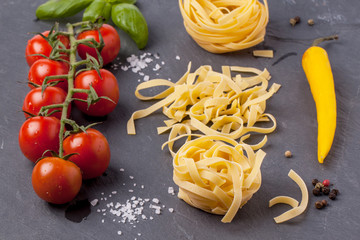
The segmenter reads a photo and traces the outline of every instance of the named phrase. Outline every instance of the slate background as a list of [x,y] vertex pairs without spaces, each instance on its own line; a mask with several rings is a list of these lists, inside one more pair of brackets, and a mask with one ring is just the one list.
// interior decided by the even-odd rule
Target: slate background
[[[177,1],[153,0],[139,1],[138,5],[148,22],[150,34],[148,46],[144,51],[137,50],[135,45],[121,30],[122,50],[116,63],[123,62],[131,54],[139,55],[145,52],[158,53],[165,64],[157,73],[149,67],[146,73],[152,78],[159,77],[177,79],[185,72],[188,62],[192,61],[194,69],[201,65],[210,64],[217,71],[225,64],[268,68],[273,77],[271,81],[282,85],[280,91],[269,101],[267,110],[277,118],[278,129],[270,135],[268,143],[263,149],[268,153],[262,167],[263,184],[261,188],[247,204],[240,210],[231,224],[222,224],[220,216],[211,215],[191,207],[166,192],[169,186],[176,187],[172,181],[171,157],[168,151],[160,149],[161,144],[167,139],[166,135],[157,136],[156,129],[165,118],[159,113],[136,122],[137,136],[126,135],[126,123],[132,112],[152,104],[138,101],[133,93],[140,77],[130,71],[125,72],[120,69],[112,72],[118,77],[120,89],[120,102],[115,111],[108,116],[105,122],[97,127],[109,140],[112,152],[111,163],[106,176],[85,183],[77,199],[98,199],[114,190],[118,191],[113,201],[124,202],[132,196],[158,198],[167,207],[160,216],[154,214],[154,220],[141,222],[134,228],[128,224],[113,223],[109,212],[105,217],[95,211],[98,207],[103,208],[103,202],[91,211],[90,215],[79,224],[65,218],[66,206],[53,206],[39,199],[32,190],[31,181],[32,163],[22,155],[18,146],[18,131],[24,119],[21,109],[23,99],[29,90],[26,84],[28,69],[24,56],[25,43],[31,36],[27,32],[40,32],[50,28],[52,21],[34,21],[36,7],[44,1],[40,0],[30,1],[13,0],[0,2],[0,100],[0,240],[26,239],[220,239],[356,239],[360,233],[359,147],[360,117],[359,46],[360,18],[356,10],[360,8],[360,2],[353,0],[334,1],[324,0],[278,0],[269,1],[270,17],[265,42],[252,49],[275,49],[275,59],[253,58],[250,49],[230,54],[214,55],[199,48],[185,32]],[[319,166],[316,159],[317,129],[315,106],[301,64],[301,56],[314,38],[338,33],[341,40],[321,45],[328,51],[332,66],[336,89],[338,109],[338,123],[333,147],[324,164]],[[341,192],[336,201],[331,201],[329,206],[321,211],[314,208],[315,201],[321,199],[310,195],[309,207],[304,214],[286,223],[276,225],[272,218],[287,210],[287,206],[268,207],[268,200],[277,195],[288,195],[300,200],[300,190],[286,175],[293,168],[307,183],[310,190],[312,178],[329,178]],[[95,121],[74,110],[73,118],[84,124]],[[288,23],[289,18],[300,15],[303,21],[293,29]],[[127,192],[133,182],[146,185],[144,189],[137,187],[134,193]],[[62,26],[68,21],[74,22],[81,20],[81,14],[61,21]],[[272,66],[280,57],[290,52],[295,54]],[[286,150],[292,150],[294,157],[287,160],[283,155]],[[309,27],[305,22],[310,18],[315,19],[315,26]],[[169,207],[175,208],[174,214],[167,211]],[[181,57],[180,61],[174,59],[177,55]],[[124,168],[126,172],[120,172],[118,168]],[[122,231],[122,236],[117,235],[118,230]],[[134,180],[129,179],[129,175],[135,176]]]

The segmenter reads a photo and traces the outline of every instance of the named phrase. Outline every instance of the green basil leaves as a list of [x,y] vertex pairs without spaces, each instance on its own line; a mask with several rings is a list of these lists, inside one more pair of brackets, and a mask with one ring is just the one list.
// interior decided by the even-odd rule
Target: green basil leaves
[[148,40],[148,29],[146,21],[144,17],[140,11],[135,5],[124,3],[119,3],[121,4],[114,5],[112,9],[112,14],[111,12],[113,22],[121,29],[130,35],[130,37],[134,40],[137,45],[139,49],[143,49],[146,45]]
[[134,0],[50,0],[36,8],[36,15],[38,19],[49,19],[70,17],[85,9],[83,16],[83,21],[90,21],[94,22],[102,18],[103,22],[107,22],[111,17],[116,26],[117,26],[128,34],[136,43],[139,49],[143,49],[146,45],[148,41],[148,28],[146,20],[138,8],[134,4],[138,1]]
[[111,13],[112,5],[109,3],[103,0],[94,0],[86,9],[84,12],[83,17],[83,21],[88,21],[95,22],[97,19],[102,18],[103,18],[103,22],[107,22],[109,20]]
[[41,19],[45,19],[62,18],[72,16],[79,12],[88,6],[93,0],[51,0],[41,5],[37,8],[36,13],[37,18]]

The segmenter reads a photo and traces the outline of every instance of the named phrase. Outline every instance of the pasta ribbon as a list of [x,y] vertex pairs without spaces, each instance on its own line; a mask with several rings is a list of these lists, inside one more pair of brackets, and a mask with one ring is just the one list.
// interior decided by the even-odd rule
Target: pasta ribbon
[[264,4],[257,0],[179,0],[179,6],[184,22],[185,29],[198,45],[210,52],[215,53],[222,53],[236,51],[243,49],[249,48],[263,42],[266,32],[266,28],[269,18],[268,4],[267,0],[263,0]]
[[290,197],[286,196],[279,196],[274,198],[269,201],[269,207],[271,207],[276,204],[281,203],[287,204],[293,207],[293,208],[274,218],[274,219],[276,223],[281,223],[289,220],[303,213],[306,209],[308,204],[309,198],[308,191],[305,183],[301,177],[294,171],[291,169],[288,174],[288,175],[299,187],[301,191],[302,195],[302,199],[300,204],[299,205],[298,201]]

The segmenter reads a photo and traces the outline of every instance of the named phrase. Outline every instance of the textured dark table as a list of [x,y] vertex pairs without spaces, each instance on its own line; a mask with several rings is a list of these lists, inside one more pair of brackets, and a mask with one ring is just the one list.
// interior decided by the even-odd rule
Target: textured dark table
[[[159,77],[177,79],[185,72],[188,62],[192,61],[194,69],[203,64],[209,64],[219,71],[224,64],[268,68],[273,77],[271,81],[282,84],[280,91],[269,101],[267,110],[277,118],[279,128],[271,134],[264,150],[267,154],[262,166],[263,183],[260,189],[248,203],[240,210],[231,224],[222,224],[220,216],[212,215],[191,207],[176,197],[168,194],[168,187],[173,186],[171,157],[167,150],[162,151],[160,147],[168,135],[157,136],[156,129],[165,118],[159,113],[136,122],[137,136],[126,135],[126,123],[132,112],[152,104],[138,101],[133,93],[140,77],[131,71],[113,70],[118,79],[120,88],[120,102],[115,111],[97,128],[106,135],[111,145],[112,153],[111,163],[106,176],[85,183],[77,199],[100,199],[116,191],[110,201],[123,203],[133,196],[152,199],[156,196],[165,207],[160,215],[153,214],[153,210],[146,208],[146,214],[153,216],[153,220],[140,221],[135,228],[131,225],[113,222],[114,216],[107,211],[105,216],[95,210],[105,208],[108,201],[100,201],[99,205],[91,208],[91,212],[80,224],[69,220],[64,216],[68,206],[53,206],[39,199],[32,190],[31,181],[32,163],[23,157],[18,146],[18,131],[24,119],[21,109],[23,99],[28,91],[26,83],[28,68],[24,56],[25,45],[30,36],[26,33],[48,30],[53,22],[49,21],[35,21],[35,9],[43,0],[29,1],[13,0],[0,2],[0,41],[1,45],[0,86],[1,105],[0,110],[0,240],[26,239],[173,239],[358,239],[360,232],[360,191],[359,162],[360,108],[359,52],[360,20],[358,13],[360,2],[353,0],[334,1],[326,0],[282,0],[270,1],[270,18],[265,42],[254,48],[261,49],[268,48],[276,50],[274,59],[255,58],[250,55],[251,49],[231,54],[215,55],[200,49],[185,32],[179,11],[177,1],[156,0],[142,1],[138,3],[149,24],[150,36],[148,47],[143,51],[138,51],[132,41],[121,32],[122,48],[117,64],[126,62],[125,58],[132,54],[139,55],[145,52],[161,55],[159,60],[153,59],[157,63],[165,62],[160,70],[155,72],[150,66],[145,73],[152,78]],[[301,66],[302,54],[314,38],[338,33],[341,40],[323,45],[329,53],[335,80],[338,108],[338,124],[333,146],[325,164],[319,165],[316,160],[317,128],[315,106]],[[341,192],[337,200],[321,211],[314,209],[314,202],[319,199],[311,195],[308,209],[300,216],[286,223],[276,225],[272,219],[289,208],[285,206],[268,207],[268,200],[277,195],[288,195],[300,200],[300,190],[286,175],[293,168],[306,182],[311,190],[311,179],[316,177],[320,179],[329,178]],[[304,20],[293,29],[288,23],[289,19],[297,15]],[[75,111],[74,118],[84,124],[94,121]],[[294,157],[287,160],[283,155],[286,150],[292,150]],[[293,54],[277,64],[273,65],[280,57],[289,53]],[[305,22],[312,17],[316,24],[310,28]],[[81,14],[62,22],[81,20]],[[175,208],[171,214],[167,208]],[[83,210],[78,217],[82,218]],[[124,168],[124,173],[118,170]]]

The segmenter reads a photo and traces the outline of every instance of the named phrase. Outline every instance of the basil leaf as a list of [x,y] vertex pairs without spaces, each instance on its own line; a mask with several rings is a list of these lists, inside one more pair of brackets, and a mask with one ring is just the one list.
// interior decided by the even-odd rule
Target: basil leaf
[[84,12],[82,21],[89,21],[94,22],[101,17],[104,18],[103,22],[107,22],[109,19],[110,18],[112,5],[109,3],[103,0],[94,0],[86,9]]
[[121,3],[113,6],[111,15],[112,17],[112,21],[121,29],[130,35],[130,37],[134,40],[137,45],[139,49],[143,49],[146,45],[148,40],[148,29],[146,21],[144,17],[138,8],[134,5],[126,3]]
[[84,9],[94,0],[49,0],[49,1],[39,6],[36,11],[36,17],[40,19],[45,19],[62,18],[72,16]]

